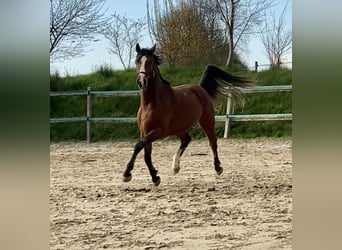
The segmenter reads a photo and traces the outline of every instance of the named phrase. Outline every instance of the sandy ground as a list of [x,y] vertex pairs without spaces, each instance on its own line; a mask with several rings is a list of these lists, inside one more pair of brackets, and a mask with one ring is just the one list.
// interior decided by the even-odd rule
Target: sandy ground
[[127,142],[113,143],[59,143],[50,145],[50,249],[210,249],[291,249],[292,233],[292,142],[288,140],[226,140],[220,139],[218,143],[220,160],[224,170],[221,176],[217,177],[213,164],[213,157],[207,141],[192,141],[181,160],[181,171],[173,177],[171,170],[172,158],[179,146],[178,141],[172,140],[154,142],[152,159],[161,179],[161,183],[157,188],[152,183],[141,153],[137,158],[132,181],[127,183],[122,183],[122,173],[134,147],[134,143]]

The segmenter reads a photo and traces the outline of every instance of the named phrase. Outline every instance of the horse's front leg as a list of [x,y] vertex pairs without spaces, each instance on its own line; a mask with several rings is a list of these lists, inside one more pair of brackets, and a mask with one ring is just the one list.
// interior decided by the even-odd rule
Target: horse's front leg
[[159,185],[161,180],[159,176],[157,176],[157,172],[158,172],[154,167],[152,163],[151,155],[152,151],[152,143],[148,143],[144,148],[144,158],[145,162],[148,167],[150,174],[152,178],[152,180],[155,186],[157,186]]
[[139,153],[148,143],[147,138],[146,140],[145,138],[141,140],[135,145],[133,153],[131,157],[131,158],[127,164],[126,169],[123,174],[123,181],[125,182],[129,182],[132,178],[132,176],[130,172],[132,171],[134,167],[134,163],[136,159],[136,158]]
[[156,186],[160,184],[160,178],[156,175],[157,171],[154,168],[152,164],[151,157],[152,142],[159,138],[159,130],[152,130],[147,136],[143,138],[135,145],[133,153],[130,160],[127,164],[126,170],[124,171],[123,176],[123,181],[125,182],[129,182],[132,178],[131,171],[133,170],[135,161],[137,156],[140,152],[146,145],[150,145],[151,149],[146,154],[146,149],[145,152],[145,161],[148,166],[149,169],[152,177],[152,179]]

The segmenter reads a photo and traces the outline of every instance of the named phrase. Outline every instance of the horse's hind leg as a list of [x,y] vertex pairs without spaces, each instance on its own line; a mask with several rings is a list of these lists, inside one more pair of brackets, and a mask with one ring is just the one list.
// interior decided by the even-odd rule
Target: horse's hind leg
[[215,126],[215,119],[213,115],[209,117],[211,118],[205,117],[202,117],[199,123],[206,134],[208,138],[210,146],[212,150],[214,157],[214,162],[215,170],[219,176],[220,175],[221,175],[223,171],[223,169],[220,165],[220,161],[218,156],[217,147],[217,139],[215,133],[214,124]]
[[173,174],[177,174],[179,172],[180,168],[180,158],[187,147],[191,140],[191,138],[188,133],[185,133],[181,135],[178,135],[179,139],[181,140],[181,144],[177,152],[173,157],[173,161],[172,166]]
[[151,155],[152,151],[152,143],[148,144],[147,144],[144,149],[144,158],[145,162],[148,167],[150,174],[152,178],[152,180],[155,186],[157,186],[160,184],[160,180],[161,181],[159,176],[157,176],[157,172],[158,172],[154,167],[152,163]]
[[223,171],[223,169],[220,165],[220,161],[218,157],[217,148],[217,140],[215,135],[215,138],[211,140],[210,141],[210,145],[212,149],[214,157],[214,162],[215,170],[219,176],[220,175],[221,175]]

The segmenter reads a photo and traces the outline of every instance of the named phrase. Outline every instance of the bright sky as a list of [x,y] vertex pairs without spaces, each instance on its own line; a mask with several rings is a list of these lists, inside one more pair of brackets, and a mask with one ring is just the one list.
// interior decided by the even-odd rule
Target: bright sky
[[[121,70],[123,68],[116,55],[113,55],[108,52],[109,42],[102,36],[100,41],[93,43],[87,48],[88,52],[82,57],[60,62],[50,63],[50,72],[54,72],[57,70],[62,75],[68,74],[71,75],[87,74],[93,72],[95,67],[103,64],[110,65],[115,70]],[[128,17],[135,20],[146,16],[146,0],[126,0],[122,1],[107,1],[108,8],[107,13],[109,16],[115,12],[122,16],[125,14]],[[254,67],[254,63],[256,60],[260,64],[269,64],[265,54],[263,46],[259,38],[255,38],[251,37],[247,44],[243,46],[243,51],[240,52],[240,55],[245,64],[252,68]],[[290,0],[287,9],[285,20],[286,26],[290,28],[292,27],[292,0]],[[153,45],[147,33],[143,41],[139,42],[142,47],[150,47]],[[280,0],[280,4],[277,6],[276,15],[279,15],[283,9],[287,1],[283,0]],[[286,55],[286,61],[292,62],[292,50]],[[152,4],[153,0],[149,0],[151,6]],[[285,64],[290,67],[291,67],[291,64]]]

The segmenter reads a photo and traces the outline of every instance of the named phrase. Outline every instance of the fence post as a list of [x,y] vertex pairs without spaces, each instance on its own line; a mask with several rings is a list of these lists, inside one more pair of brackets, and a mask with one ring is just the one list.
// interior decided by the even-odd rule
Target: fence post
[[259,71],[258,70],[258,63],[259,62],[255,61],[255,72]]
[[227,115],[231,114],[233,111],[233,98],[231,92],[228,92],[227,99],[226,116],[225,127],[224,134],[224,138],[228,138],[229,130],[230,117],[229,119],[227,116]]
[[91,141],[91,122],[90,118],[92,117],[92,101],[91,92],[90,94],[91,88],[89,87],[87,87],[87,143],[90,143]]

